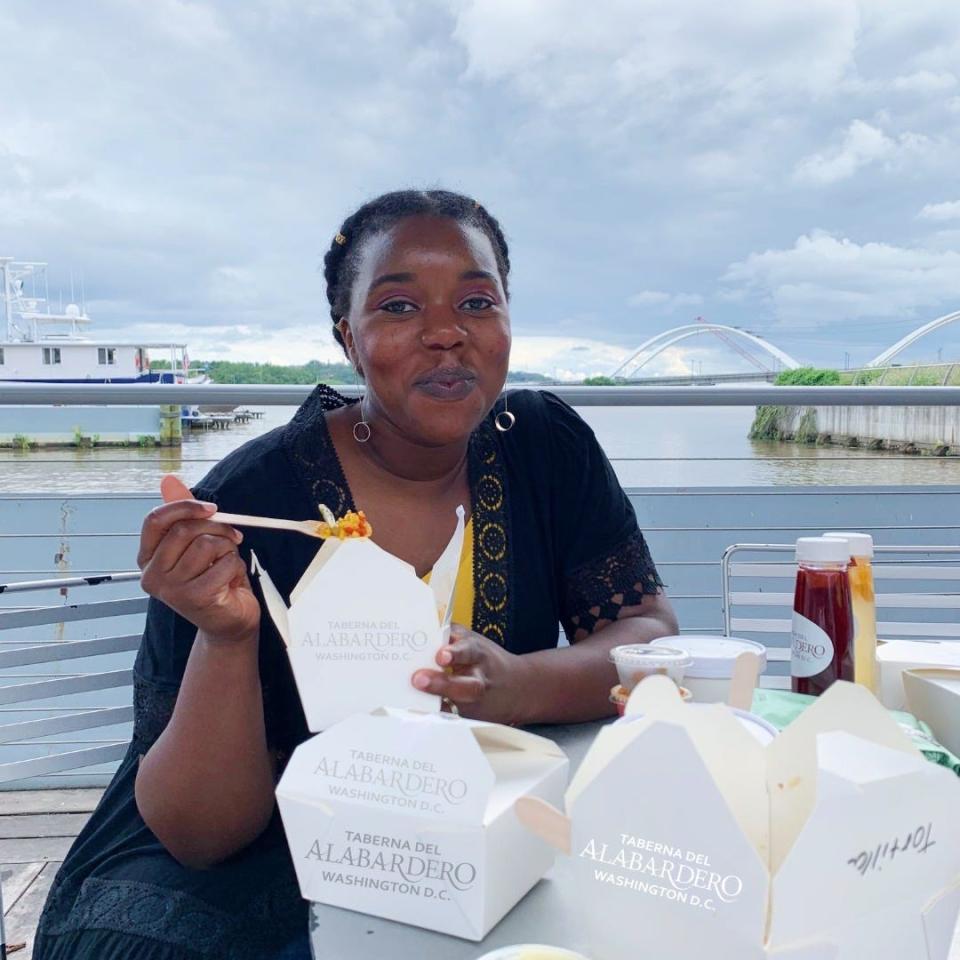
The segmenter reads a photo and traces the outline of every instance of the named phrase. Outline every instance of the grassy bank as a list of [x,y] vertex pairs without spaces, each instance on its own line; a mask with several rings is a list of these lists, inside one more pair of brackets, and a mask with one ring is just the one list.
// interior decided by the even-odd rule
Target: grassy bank
[[[792,426],[791,407],[776,405],[761,405],[757,407],[755,417],[748,435],[751,440],[794,441],[809,443],[816,442],[817,437],[816,415],[814,410],[806,410],[795,430]],[[839,371],[807,367],[782,372],[774,382],[775,385],[794,386],[834,386],[842,384]]]
[[[832,419],[835,430],[837,417],[829,417],[823,425],[819,424],[816,408],[781,405],[762,405],[757,407],[749,433],[750,440],[862,447],[915,455],[925,453],[940,456],[956,455],[957,443],[930,434],[925,425],[911,428],[916,434],[908,438],[898,437],[896,428],[879,428],[875,422],[866,427],[867,436],[860,433],[864,428],[863,420],[851,429],[851,419],[836,436],[830,434]],[[782,373],[774,385],[807,386],[844,386],[848,385],[915,386],[960,385],[960,366],[934,365],[935,366],[891,367],[876,370],[843,372],[808,367]],[[950,428],[940,425],[949,434]]]

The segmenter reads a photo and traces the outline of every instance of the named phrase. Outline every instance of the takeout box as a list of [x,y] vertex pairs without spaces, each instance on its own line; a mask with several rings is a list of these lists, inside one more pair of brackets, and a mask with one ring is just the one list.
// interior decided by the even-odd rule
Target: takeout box
[[637,687],[629,707],[644,714],[602,730],[566,793],[568,818],[536,801],[522,801],[518,812],[531,829],[567,848],[572,856],[582,914],[597,960],[704,960],[947,960],[960,898],[960,784],[954,774],[925,760],[882,706],[864,688],[837,683],[767,747],[760,745],[722,704],[697,711],[683,704],[670,683],[652,677]]
[[560,804],[567,783],[568,759],[554,742],[513,728],[453,716],[382,709],[345,720],[297,747],[277,787],[277,798],[301,890],[304,898],[479,941],[553,865],[554,848],[523,828],[513,807],[520,797],[534,796]]
[[908,709],[919,719],[928,724],[937,740],[955,755],[960,756],[960,668],[928,668],[905,671],[903,677]]
[[879,644],[878,658],[881,688],[880,699],[884,705],[893,710],[907,710],[903,676],[906,671],[919,668],[960,667],[960,643],[947,641],[925,641],[895,640]]
[[384,550],[367,538],[327,539],[292,591],[289,608],[254,553],[251,566],[259,578],[265,604],[287,649],[310,731],[318,732],[354,713],[372,710],[383,705],[427,711],[440,711],[440,698],[412,687],[412,674],[419,669],[437,669],[435,654],[448,641],[454,591],[464,536],[464,512],[461,506],[453,536],[434,567],[429,585],[418,578],[412,566]]

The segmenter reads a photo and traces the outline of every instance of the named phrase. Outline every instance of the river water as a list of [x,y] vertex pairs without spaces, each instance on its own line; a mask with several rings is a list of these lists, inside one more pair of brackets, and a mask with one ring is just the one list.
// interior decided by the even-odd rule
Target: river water
[[[754,409],[746,407],[713,408],[593,407],[579,410],[593,427],[625,486],[739,486],[799,484],[846,485],[875,484],[960,484],[960,458],[913,457],[834,447],[822,448],[747,440]],[[216,461],[249,439],[290,420],[295,407],[267,407],[264,418],[226,430],[187,435],[181,448],[70,450],[0,452],[0,491],[7,493],[66,493],[155,492],[164,473],[176,473],[189,483],[199,480]]]

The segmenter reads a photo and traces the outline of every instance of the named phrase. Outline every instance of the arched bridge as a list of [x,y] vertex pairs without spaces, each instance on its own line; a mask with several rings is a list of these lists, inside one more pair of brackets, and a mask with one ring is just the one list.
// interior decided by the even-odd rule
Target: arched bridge
[[912,345],[927,334],[960,320],[960,310],[945,315],[920,326],[865,365],[869,368],[885,366],[891,362],[893,358]]
[[[641,344],[614,373],[614,377],[634,377],[648,364],[667,349],[690,338],[709,333],[737,352],[761,371],[770,372],[780,369],[795,369],[802,365],[797,360],[756,334],[730,326],[699,321],[694,323],[677,327],[654,336]],[[759,358],[748,347],[756,348],[760,354]]]

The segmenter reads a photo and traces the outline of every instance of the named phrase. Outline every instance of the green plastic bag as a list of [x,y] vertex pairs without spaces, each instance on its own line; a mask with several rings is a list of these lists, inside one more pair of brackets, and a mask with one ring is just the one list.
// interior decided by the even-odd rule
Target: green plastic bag
[[[754,696],[752,711],[767,721],[780,731],[801,715],[807,707],[815,701],[815,697],[780,690],[756,689]],[[938,742],[928,726],[911,714],[900,711],[890,711],[894,718],[910,737],[917,748],[932,762],[950,769],[960,776],[960,760]]]

